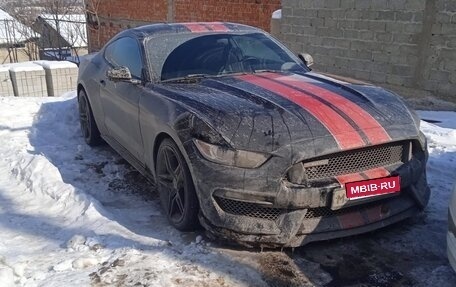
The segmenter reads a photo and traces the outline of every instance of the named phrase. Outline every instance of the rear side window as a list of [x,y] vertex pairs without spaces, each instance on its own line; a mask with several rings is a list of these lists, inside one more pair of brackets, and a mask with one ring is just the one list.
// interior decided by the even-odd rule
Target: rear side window
[[140,79],[143,65],[140,50],[138,43],[135,39],[129,37],[125,37],[119,39],[112,43],[106,48],[104,56],[107,61],[113,66],[116,67],[123,66],[128,67],[133,77]]

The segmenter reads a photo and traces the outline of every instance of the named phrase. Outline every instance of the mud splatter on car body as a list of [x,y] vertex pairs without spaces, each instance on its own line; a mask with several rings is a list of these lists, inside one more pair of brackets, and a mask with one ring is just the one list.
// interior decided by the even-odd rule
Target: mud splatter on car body
[[[115,37],[106,46],[128,37],[137,41],[143,65],[140,81],[111,81],[105,77],[111,66],[105,57],[107,47],[81,64],[78,90],[86,90],[97,126],[103,138],[140,171],[151,179],[156,178],[155,170],[157,149],[165,136],[174,141],[188,166],[198,199],[200,222],[211,236],[226,239],[250,246],[298,246],[314,241],[357,234],[380,228],[416,214],[426,206],[430,195],[425,169],[427,158],[426,138],[419,132],[419,120],[398,96],[381,88],[357,82],[343,81],[312,72],[282,45],[262,31],[248,26],[229,23],[185,23],[181,24],[156,24],[127,30]],[[170,53],[163,52],[171,40],[178,37],[183,44],[195,39],[215,39],[216,45],[226,44],[225,38],[247,36],[259,38],[271,45],[275,45],[290,59],[292,68],[275,70],[253,69],[249,72],[208,75],[188,75],[180,79],[173,68],[179,61],[167,63]],[[344,183],[399,175],[402,192],[349,201],[344,198]],[[223,164],[203,154],[205,148],[211,152],[233,154],[233,161],[242,160],[242,166],[234,164]],[[250,157],[266,159],[254,163]],[[246,63],[256,62],[265,64],[247,57]],[[225,51],[217,46],[218,51]]]

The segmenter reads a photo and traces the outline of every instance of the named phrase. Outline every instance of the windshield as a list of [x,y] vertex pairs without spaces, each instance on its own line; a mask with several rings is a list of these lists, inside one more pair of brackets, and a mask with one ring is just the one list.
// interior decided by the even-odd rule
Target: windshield
[[254,33],[236,34],[229,33],[225,34],[212,34],[198,35],[194,34],[166,35],[149,38],[145,43],[150,68],[156,79],[164,81],[194,76],[219,76],[237,73],[252,73],[260,71],[286,71],[300,73],[304,73],[309,70],[290,52],[268,36],[262,33]]

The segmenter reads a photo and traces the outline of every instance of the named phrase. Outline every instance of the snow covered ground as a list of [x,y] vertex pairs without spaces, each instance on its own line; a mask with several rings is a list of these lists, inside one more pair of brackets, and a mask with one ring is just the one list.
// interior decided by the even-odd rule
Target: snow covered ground
[[76,101],[73,92],[61,98],[0,98],[0,286],[252,286],[283,285],[294,286],[319,285],[334,286],[362,284],[380,286],[403,285],[416,286],[455,286],[456,277],[446,261],[445,240],[447,225],[447,207],[451,186],[456,180],[456,113],[421,112],[422,117],[434,123],[422,122],[422,129],[428,137],[431,157],[428,168],[429,181],[433,192],[430,204],[424,214],[388,228],[361,236],[312,244],[292,251],[265,251],[231,248],[208,241],[201,232],[183,234],[170,227],[161,213],[154,186],[144,179],[107,146],[92,149],[86,146],[80,135]]

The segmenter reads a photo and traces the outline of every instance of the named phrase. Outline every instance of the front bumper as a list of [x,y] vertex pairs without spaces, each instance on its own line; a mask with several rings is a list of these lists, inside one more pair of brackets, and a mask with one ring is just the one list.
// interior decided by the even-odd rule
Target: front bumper
[[201,210],[200,220],[210,236],[229,240],[246,246],[291,247],[300,246],[310,242],[353,235],[374,230],[402,220],[417,213],[426,206],[430,195],[430,190],[427,184],[425,168],[427,156],[423,151],[421,157],[416,157],[392,172],[401,177],[401,194],[394,196],[381,196],[355,206],[334,210],[330,209],[333,193],[337,187],[331,185],[318,188],[305,188],[284,182],[283,167],[291,165],[290,161],[283,158],[273,158],[260,168],[250,170],[218,165],[203,159],[192,144],[188,143],[185,147],[189,156],[196,189],[198,190]]
[[[372,208],[367,208],[362,210],[350,212],[340,216],[335,216],[322,219],[310,220],[302,220],[298,233],[292,236],[292,232],[285,228],[281,233],[275,235],[253,234],[247,234],[236,232],[230,229],[217,227],[211,224],[205,217],[201,216],[200,219],[202,225],[208,231],[208,235],[212,238],[221,238],[231,242],[232,241],[244,246],[251,247],[298,247],[314,241],[319,241],[345,237],[370,232],[403,220],[417,214],[420,210],[416,205],[406,208],[407,203],[403,204],[397,202],[387,204],[379,204]],[[394,207],[385,213],[381,210],[388,210],[391,206]],[[285,227],[287,222],[283,222]],[[305,233],[307,229],[310,233]]]

